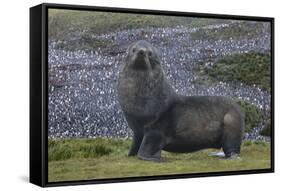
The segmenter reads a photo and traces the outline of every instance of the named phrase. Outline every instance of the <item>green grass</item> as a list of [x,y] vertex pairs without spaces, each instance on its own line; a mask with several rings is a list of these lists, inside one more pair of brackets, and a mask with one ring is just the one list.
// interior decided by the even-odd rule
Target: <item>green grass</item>
[[135,157],[128,157],[127,154],[131,142],[130,140],[104,139],[99,138],[97,139],[76,139],[54,140],[49,139],[49,144],[48,156],[49,160],[48,167],[48,180],[51,182],[62,181],[81,180],[124,177],[149,176],[157,175],[180,174],[206,172],[235,171],[253,169],[263,169],[270,168],[270,147],[269,143],[263,142],[252,142],[248,141],[243,143],[241,154],[241,159],[235,160],[224,160],[214,157],[208,156],[208,153],[215,150],[211,149],[185,154],[179,154],[164,152],[162,152],[162,156],[167,161],[163,163],[156,163],[139,160]]
[[[127,13],[116,13],[92,11],[61,10],[58,9],[49,9],[48,16],[48,33],[49,39],[57,41],[57,47],[66,50],[94,50],[98,48],[106,48],[112,46],[113,40],[106,40],[98,39],[92,35],[106,34],[112,32],[141,28],[143,28],[143,32],[140,34],[144,37],[149,32],[145,30],[149,27],[174,27],[180,25],[194,27],[198,27],[212,24],[225,23],[230,22],[227,20],[184,17],[157,15],[131,14]],[[163,41],[170,42],[166,38],[162,38]]]
[[254,105],[246,101],[244,101],[237,99],[236,101],[241,107],[244,111],[245,115],[245,131],[248,132],[249,132],[261,122],[262,118],[262,114],[260,109]]
[[266,136],[271,136],[271,119],[270,118],[266,120],[264,129],[262,129],[262,131],[260,133],[261,135]]
[[[117,31],[133,29],[145,27],[163,27],[174,26],[191,22],[187,19],[182,17],[172,17],[152,15],[131,14],[89,11],[62,10],[54,9],[50,9],[48,17],[48,31],[49,39],[58,41],[56,46],[61,49],[68,50],[95,50],[99,48],[107,48],[112,46],[113,40],[98,39],[92,35],[104,34]],[[145,30],[142,35],[146,34]]]
[[197,18],[174,16],[156,15],[140,14],[118,13],[91,11],[60,10],[58,9],[49,9],[48,20],[49,38],[54,39],[61,39],[70,34],[80,32],[83,34],[102,34],[116,31],[139,28],[148,27],[173,27],[179,25],[189,26],[194,27],[198,27],[213,24],[226,23],[230,22],[228,20],[216,19]]
[[223,58],[218,60],[214,63],[212,67],[208,67],[204,65],[204,63],[199,64],[198,68],[194,69],[200,74],[207,75],[212,79],[209,80],[218,81],[225,81],[223,82],[233,81],[242,82],[249,85],[257,85],[262,89],[267,91],[271,91],[271,70],[270,65],[271,67],[270,55],[262,53],[250,52],[251,53],[238,54],[227,56]]
[[245,38],[245,37],[250,39],[259,36],[262,32],[263,27],[263,23],[258,22],[254,22],[244,21],[246,22],[241,22],[233,23],[228,27],[215,28],[211,29],[200,29],[192,33],[191,34],[192,39],[196,40],[200,39],[211,40],[221,40],[236,39]]
[[138,28],[145,27],[158,27],[173,26],[187,23],[191,23],[187,18],[181,17],[169,16],[145,15],[139,14],[117,13],[90,11],[61,10],[55,9],[51,9],[49,12],[49,38],[54,39],[62,39],[66,35],[73,34],[77,32],[81,32],[83,34],[102,34],[121,30]]

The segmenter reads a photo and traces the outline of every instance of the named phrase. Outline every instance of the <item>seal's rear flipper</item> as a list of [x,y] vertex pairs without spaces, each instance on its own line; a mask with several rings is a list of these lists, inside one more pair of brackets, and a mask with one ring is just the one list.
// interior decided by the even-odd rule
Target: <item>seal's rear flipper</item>
[[231,153],[225,156],[224,159],[234,160],[238,160],[241,159],[238,153],[232,152]]
[[220,151],[221,152],[211,152],[207,155],[210,156],[215,157],[224,158],[225,156],[224,152]]

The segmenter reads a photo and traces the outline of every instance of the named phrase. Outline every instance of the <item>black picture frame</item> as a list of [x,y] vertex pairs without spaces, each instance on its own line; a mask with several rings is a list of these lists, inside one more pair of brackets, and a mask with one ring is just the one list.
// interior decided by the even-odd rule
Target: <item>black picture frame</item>
[[[39,186],[44,187],[91,184],[140,181],[165,179],[188,178],[216,176],[237,175],[246,174],[269,173],[274,172],[274,18],[266,17],[243,16],[237,15],[208,14],[204,13],[196,13],[169,11],[134,9],[90,6],[57,4],[45,4],[45,3],[30,8],[30,182]],[[131,13],[160,15],[181,16],[209,18],[218,18],[257,21],[263,21],[270,22],[271,26],[271,110],[271,119],[272,123],[271,132],[271,168],[267,169],[246,170],[238,171],[220,172],[198,173],[189,174],[167,175],[143,177],[118,178],[110,179],[86,180],[76,181],[48,182],[48,136],[48,71],[48,8],[79,10],[97,11],[112,12]]]

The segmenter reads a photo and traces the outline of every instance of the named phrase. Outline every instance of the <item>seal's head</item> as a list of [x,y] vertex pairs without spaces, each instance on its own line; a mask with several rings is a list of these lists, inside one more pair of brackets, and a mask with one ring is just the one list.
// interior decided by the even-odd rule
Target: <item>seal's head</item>
[[146,71],[156,70],[160,68],[161,68],[160,63],[160,61],[157,49],[151,45],[151,44],[146,41],[142,40],[135,42],[130,45],[127,51],[126,60],[126,64],[130,69]]

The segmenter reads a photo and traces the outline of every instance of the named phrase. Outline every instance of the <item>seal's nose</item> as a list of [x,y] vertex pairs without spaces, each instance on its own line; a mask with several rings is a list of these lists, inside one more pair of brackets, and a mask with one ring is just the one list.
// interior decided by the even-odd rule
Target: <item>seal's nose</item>
[[145,52],[145,49],[140,49],[138,53],[140,56],[143,56]]

